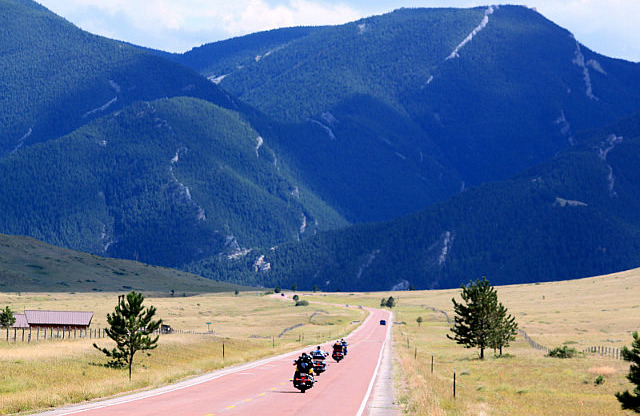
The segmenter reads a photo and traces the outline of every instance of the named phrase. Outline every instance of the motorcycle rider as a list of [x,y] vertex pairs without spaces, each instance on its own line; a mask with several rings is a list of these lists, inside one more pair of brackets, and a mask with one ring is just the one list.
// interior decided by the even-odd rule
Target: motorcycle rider
[[341,339],[342,351],[345,356],[347,355],[347,342],[343,339]]
[[341,341],[336,341],[334,345],[333,343],[333,352],[343,352],[343,347]]
[[294,362],[295,367],[296,365],[296,370],[294,374],[294,378],[298,378],[301,373],[306,374],[313,375],[313,365],[312,360],[310,356],[303,352],[301,356],[296,360]]
[[317,349],[313,351],[310,352],[312,359],[316,359],[323,360],[326,358],[327,354],[322,350],[320,346],[317,346]]

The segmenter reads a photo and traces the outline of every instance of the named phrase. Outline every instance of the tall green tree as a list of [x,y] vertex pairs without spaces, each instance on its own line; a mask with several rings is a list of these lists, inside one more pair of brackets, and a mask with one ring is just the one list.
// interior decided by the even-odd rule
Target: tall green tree
[[7,306],[2,310],[0,312],[0,327],[4,328],[8,328],[10,327],[15,323],[16,319],[12,310],[11,310],[9,306]]
[[518,329],[518,325],[515,321],[515,317],[508,313],[507,309],[503,304],[499,302],[491,318],[491,332],[489,342],[489,346],[495,350],[499,350],[499,356],[502,356],[503,350],[504,347],[508,347],[510,342],[514,340]]
[[461,295],[463,303],[456,302],[455,298],[452,298],[456,315],[454,318],[454,325],[451,329],[455,336],[447,335],[447,337],[468,348],[476,347],[480,349],[480,359],[484,359],[484,351],[490,344],[493,329],[492,324],[498,304],[496,292],[485,276],[475,282],[470,281],[468,285],[462,285],[462,290]]
[[107,321],[110,327],[104,331],[116,343],[116,347],[111,350],[98,347],[94,342],[93,346],[112,359],[108,365],[118,368],[128,366],[130,381],[135,352],[156,349],[159,336],[151,337],[152,333],[159,329],[163,320],[152,320],[156,312],[156,307],[151,306],[145,309],[143,305],[144,298],[143,294],[132,291],[124,298],[120,300],[113,313],[107,315]]
[[385,306],[391,308],[395,307],[396,303],[395,299],[391,296],[387,299]]
[[615,394],[623,409],[632,410],[637,413],[640,413],[640,337],[637,331],[633,333],[634,340],[630,349],[624,346],[622,350],[622,357],[627,361],[631,362],[629,373],[626,378],[635,385],[632,393],[627,390],[623,392],[618,392]]

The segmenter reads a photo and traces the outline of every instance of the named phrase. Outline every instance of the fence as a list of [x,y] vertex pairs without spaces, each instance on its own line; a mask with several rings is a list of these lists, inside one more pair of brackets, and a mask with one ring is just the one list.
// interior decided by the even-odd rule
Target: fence
[[[582,352],[585,355],[589,353],[622,360],[624,359],[621,354],[621,350],[617,348],[606,346],[594,346],[583,349]],[[532,348],[544,351],[548,353],[550,349],[546,346],[540,344],[529,336],[524,330],[518,328],[518,333],[523,337]],[[448,315],[447,312],[427,305],[422,305],[423,308],[432,310],[437,313],[441,313],[449,324],[453,321],[451,319]]]
[[72,327],[44,328],[37,327],[35,330],[31,328],[5,328],[5,336],[1,338],[7,342],[36,342],[56,339],[56,340],[89,338],[90,339],[96,339],[105,338],[106,334],[105,330],[101,328],[91,329],[80,329]]
[[593,346],[585,349],[581,352],[586,353],[598,354],[607,357],[611,357],[609,358],[624,360],[621,353],[621,350],[617,348],[605,346]]

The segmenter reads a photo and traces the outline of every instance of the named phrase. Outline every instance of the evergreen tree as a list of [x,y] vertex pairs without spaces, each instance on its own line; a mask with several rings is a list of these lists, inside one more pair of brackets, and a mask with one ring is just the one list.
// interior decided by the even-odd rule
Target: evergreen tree
[[503,347],[508,347],[510,342],[514,340],[517,333],[518,326],[514,317],[510,314],[507,315],[507,308],[501,303],[498,304],[491,319],[491,324],[490,347],[495,350],[499,350],[499,356],[502,356]]
[[640,413],[640,337],[637,331],[633,333],[634,340],[630,349],[624,346],[622,350],[622,355],[625,360],[631,362],[629,373],[626,378],[636,386],[632,393],[627,390],[623,392],[618,392],[615,394],[623,409],[632,410],[637,413]]
[[8,328],[10,327],[15,323],[16,319],[13,312],[9,307],[10,306],[6,306],[3,310],[0,311],[0,327],[4,328]]
[[395,300],[391,295],[387,300],[385,306],[391,308],[393,308],[395,305]]
[[455,334],[454,338],[447,334],[447,337],[468,348],[477,347],[480,349],[480,359],[484,359],[484,352],[485,348],[489,347],[492,334],[492,317],[494,316],[497,306],[497,293],[484,276],[482,279],[475,282],[470,281],[469,285],[462,285],[462,291],[461,296],[464,303],[458,303],[453,297],[454,310],[456,314],[454,318],[454,325],[450,330]]
[[418,316],[418,318],[416,320],[419,326],[421,326],[422,321],[423,323],[423,318],[420,316]]
[[380,302],[380,307],[386,307],[387,301],[385,298],[382,298]]
[[130,381],[134,356],[136,352],[155,349],[157,345],[158,335],[153,338],[149,336],[160,327],[162,320],[152,321],[157,309],[153,306],[143,309],[144,294],[133,291],[126,295],[126,302],[123,297],[115,308],[114,314],[107,314],[107,321],[110,327],[104,331],[117,345],[111,350],[98,347],[94,342],[93,346],[112,359],[109,365],[118,368],[128,366]]

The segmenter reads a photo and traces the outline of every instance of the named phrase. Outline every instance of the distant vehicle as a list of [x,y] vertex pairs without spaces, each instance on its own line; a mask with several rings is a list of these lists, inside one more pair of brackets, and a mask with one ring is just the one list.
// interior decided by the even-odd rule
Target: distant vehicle
[[380,325],[386,325],[386,320],[380,320]]

